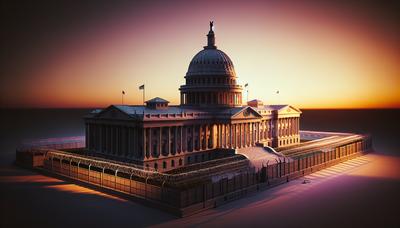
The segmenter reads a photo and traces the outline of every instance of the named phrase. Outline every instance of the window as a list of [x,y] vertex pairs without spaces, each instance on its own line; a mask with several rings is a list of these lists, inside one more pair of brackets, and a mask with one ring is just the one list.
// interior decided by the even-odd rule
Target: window
[[163,169],[166,169],[167,168],[167,164],[164,160],[163,162]]
[[156,169],[158,169],[158,164],[156,163],[154,163],[154,169],[158,170]]
[[182,164],[182,159],[179,159],[179,166],[183,165]]
[[171,167],[175,167],[175,163],[174,160],[171,160]]
[[191,163],[191,159],[190,155],[187,159],[189,165]]

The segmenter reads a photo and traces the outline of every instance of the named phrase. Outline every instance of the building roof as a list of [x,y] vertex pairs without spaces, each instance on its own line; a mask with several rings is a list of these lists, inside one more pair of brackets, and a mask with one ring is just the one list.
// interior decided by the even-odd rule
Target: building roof
[[148,103],[168,103],[170,102],[164,99],[159,97],[154,97],[156,98],[151,99],[145,102]]
[[124,114],[135,119],[164,118],[162,119],[179,118],[208,118],[223,118],[221,119],[230,118],[243,118],[241,113],[246,113],[246,116],[250,115],[256,118],[260,117],[263,115],[270,115],[274,111],[279,111],[286,107],[289,107],[301,113],[301,111],[289,105],[266,105],[260,108],[257,108],[249,106],[245,106],[219,109],[218,108],[212,109],[203,109],[185,106],[169,106],[164,109],[155,109],[140,105],[112,105],[102,110],[97,109],[91,113],[88,117],[113,118],[120,118],[120,116],[111,113],[118,110]]
[[144,113],[151,114],[179,114],[183,112],[189,112],[187,111],[196,112],[200,112],[200,110],[192,110],[187,108],[183,108],[179,106],[169,106],[168,108],[164,109],[155,109],[149,108],[145,106],[129,105],[112,105],[115,107],[125,113],[129,115],[144,114]]

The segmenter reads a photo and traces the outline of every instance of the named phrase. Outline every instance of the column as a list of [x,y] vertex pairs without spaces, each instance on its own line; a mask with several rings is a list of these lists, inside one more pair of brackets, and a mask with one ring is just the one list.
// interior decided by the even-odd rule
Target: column
[[179,129],[179,133],[180,137],[179,138],[180,142],[179,151],[178,149],[179,153],[183,152],[183,126],[180,126]]
[[182,145],[183,147],[183,151],[181,152],[187,152],[188,150],[188,146],[187,148],[188,142],[188,137],[187,137],[188,135],[187,126],[183,126],[184,141],[184,144]]
[[294,126],[293,124],[293,129],[294,133],[292,134],[297,135],[297,119],[295,116],[293,119]]
[[226,124],[223,124],[223,147],[226,148],[227,146],[227,133],[225,132],[227,132],[226,128]]
[[142,146],[144,155],[147,159],[148,157],[149,159],[148,146],[146,142],[148,140],[147,137],[147,132],[146,128],[143,128],[142,131]]
[[233,132],[232,138],[233,136],[233,143],[232,148],[236,148],[237,147],[236,143],[237,139],[236,132],[236,124],[232,124],[233,131],[232,134]]
[[278,119],[278,124],[279,122],[278,129],[278,136],[281,137],[282,135],[282,131],[281,133],[282,127],[282,123],[281,119]]
[[295,129],[296,125],[296,119],[294,116],[293,121],[293,128],[292,126],[293,130],[293,135],[296,135],[296,127]]
[[194,139],[195,133],[194,135],[195,131],[195,125],[192,125],[192,151],[195,151],[195,137]]
[[208,133],[209,127],[207,123],[204,128],[204,132],[205,133],[204,135],[205,143],[205,147],[207,150],[209,145],[208,138],[209,140],[209,135]]
[[168,157],[171,153],[171,148],[172,150],[171,145],[171,127],[167,127],[167,132],[168,130],[167,137],[167,149],[166,153]]
[[229,126],[229,148],[233,148],[233,140],[232,127],[233,127],[230,123]]
[[249,133],[250,131],[249,138],[250,136],[249,142],[249,146],[252,146],[254,141],[254,123],[249,123]]
[[174,141],[173,152],[174,156],[178,151],[178,126],[175,126],[174,129]]
[[242,128],[243,124],[241,123],[239,123],[239,140],[240,138],[239,143],[239,148],[241,148],[243,144],[243,135],[242,130],[243,126]]
[[210,137],[211,144],[211,148],[215,148],[216,146],[214,135],[214,125],[212,124],[209,126],[211,127],[210,130],[210,135],[211,139]]
[[223,137],[222,133],[223,135],[222,130],[222,124],[218,124],[218,147],[222,148],[222,141]]
[[249,137],[249,146],[253,145],[254,135],[254,130],[253,126],[254,127],[253,123],[249,123],[249,134],[250,132]]
[[247,139],[248,135],[247,128],[247,123],[242,124],[244,125],[244,130],[243,128],[244,132],[244,146],[247,147],[248,140]]
[[201,150],[202,150],[202,125],[199,125],[198,136],[198,142],[199,146],[198,149]]
[[159,127],[158,143],[158,148],[157,157],[162,155],[162,127]]
[[250,146],[252,142],[251,143],[252,138],[252,134],[251,123],[247,123],[247,138],[248,138],[247,142],[247,146]]
[[152,128],[148,128],[147,130],[148,134],[147,145],[148,143],[148,148],[147,148],[149,155],[150,158],[153,158],[154,149],[153,144],[153,138],[152,140],[153,134],[153,130],[156,130]]

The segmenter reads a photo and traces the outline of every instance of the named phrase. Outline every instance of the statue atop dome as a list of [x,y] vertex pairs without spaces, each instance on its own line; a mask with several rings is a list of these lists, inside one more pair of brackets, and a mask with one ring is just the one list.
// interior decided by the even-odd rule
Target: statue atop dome
[[213,29],[213,25],[214,21],[210,21],[209,25],[210,27],[209,33],[207,35],[208,39],[206,40],[208,41],[207,46],[203,47],[206,49],[216,49],[215,42],[215,35]]

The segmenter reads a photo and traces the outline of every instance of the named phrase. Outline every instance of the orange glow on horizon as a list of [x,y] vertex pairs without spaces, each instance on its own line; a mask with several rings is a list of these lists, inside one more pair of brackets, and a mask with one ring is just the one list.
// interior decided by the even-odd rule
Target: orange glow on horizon
[[[356,15],[346,15],[342,18],[340,12],[322,7],[302,6],[297,4],[269,3],[262,2],[251,4],[233,2],[228,6],[224,3],[215,3],[205,11],[194,10],[200,3],[182,3],[175,7],[154,7],[142,10],[138,17],[135,11],[113,18],[108,21],[100,21],[87,32],[88,28],[83,28],[71,37],[64,37],[45,47],[43,53],[31,56],[31,62],[18,71],[12,72],[26,80],[9,79],[8,85],[0,86],[1,92],[0,107],[105,107],[111,104],[121,104],[121,90],[126,91],[125,104],[142,104],[142,91],[138,90],[138,85],[146,84],[146,100],[157,96],[167,99],[173,104],[179,104],[179,86],[184,84],[184,77],[191,58],[205,45],[209,19],[215,20],[216,45],[231,57],[241,84],[249,83],[249,99],[261,99],[266,104],[291,104],[301,108],[400,108],[400,57],[398,44],[387,40],[389,36],[381,31],[378,23],[364,20]],[[246,90],[242,95],[246,99]]]

